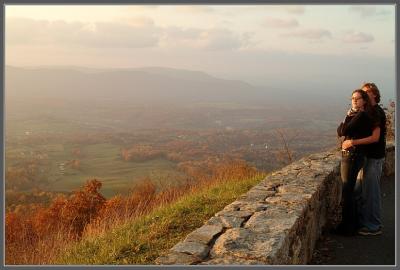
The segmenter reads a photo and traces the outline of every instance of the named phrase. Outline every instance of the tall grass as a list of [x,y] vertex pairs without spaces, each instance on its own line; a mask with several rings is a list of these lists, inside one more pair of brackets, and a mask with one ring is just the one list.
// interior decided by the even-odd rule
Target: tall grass
[[264,178],[264,174],[256,173],[242,178],[217,178],[213,181],[194,186],[187,192],[171,203],[155,208],[149,213],[127,221],[123,226],[117,227],[102,234],[84,238],[82,241],[70,247],[55,261],[60,264],[94,264],[98,265],[133,264],[154,264],[155,259],[164,253],[189,233],[200,226],[213,215]]
[[240,179],[246,179],[261,174],[251,167],[249,167],[245,162],[237,161],[236,162],[222,165],[215,168],[211,176],[198,178],[196,181],[187,181],[178,186],[166,188],[161,192],[157,193],[155,184],[149,179],[145,179],[136,185],[130,195],[125,197],[120,196],[116,196],[106,202],[106,205],[102,209],[97,218],[90,223],[85,229],[84,236],[98,235],[135,218],[145,215],[157,207],[162,207],[171,203],[186,194],[192,194],[221,182],[230,181],[234,182]]
[[[74,196],[75,201],[71,198],[64,201],[63,207],[52,207],[44,210],[46,214],[41,216],[48,218],[54,222],[42,223],[43,228],[33,221],[39,218],[37,214],[22,217],[12,213],[7,214],[6,222],[6,264],[125,264],[130,263],[151,264],[160,253],[169,248],[192,230],[199,226],[216,212],[235,199],[265,176],[242,162],[234,162],[215,168],[212,177],[204,177],[195,181],[189,181],[177,187],[171,187],[157,193],[155,184],[148,180],[141,183],[127,197],[117,196],[103,201],[98,196],[97,189],[90,189],[91,193],[85,197]],[[15,224],[19,224],[21,232],[17,238],[14,228]],[[83,195],[89,191],[85,189],[78,194]],[[75,212],[67,207],[71,205],[75,206]],[[35,237],[19,237],[23,235]],[[68,217],[68,222],[62,220]],[[93,206],[88,209],[90,202]]]

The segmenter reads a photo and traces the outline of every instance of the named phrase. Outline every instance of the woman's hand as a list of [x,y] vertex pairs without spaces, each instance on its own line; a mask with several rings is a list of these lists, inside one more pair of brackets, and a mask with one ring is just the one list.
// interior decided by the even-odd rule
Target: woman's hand
[[345,140],[342,144],[342,149],[345,150],[353,146],[353,144],[352,140]]
[[357,113],[359,111],[357,110],[359,109],[352,107],[347,111],[346,115],[349,116],[351,116]]

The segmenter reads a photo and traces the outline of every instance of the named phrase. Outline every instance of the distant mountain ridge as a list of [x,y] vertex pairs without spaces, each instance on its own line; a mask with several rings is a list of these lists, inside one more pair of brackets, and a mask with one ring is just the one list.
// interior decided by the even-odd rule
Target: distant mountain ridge
[[40,67],[31,68],[5,67],[5,107],[8,124],[8,130],[18,132],[30,125],[46,129],[50,126],[65,127],[64,131],[79,126],[101,129],[135,130],[161,128],[203,129],[226,127],[232,128],[277,127],[288,125],[292,127],[302,127],[306,126],[327,128],[343,117],[347,104],[343,101],[339,105],[330,98],[321,99],[318,95],[297,89],[280,89],[258,88],[242,81],[219,79],[204,72],[155,67],[128,69],[96,69],[76,67]]
[[149,102],[154,103],[211,102],[255,102],[265,93],[247,83],[240,81],[219,79],[200,71],[194,71],[157,67],[114,69],[97,69],[70,67],[56,67],[23,68],[6,66],[6,95],[10,97],[25,96],[30,96],[34,98],[49,97],[55,97],[72,99],[77,98],[95,100],[102,99],[125,100],[129,99],[134,103]]

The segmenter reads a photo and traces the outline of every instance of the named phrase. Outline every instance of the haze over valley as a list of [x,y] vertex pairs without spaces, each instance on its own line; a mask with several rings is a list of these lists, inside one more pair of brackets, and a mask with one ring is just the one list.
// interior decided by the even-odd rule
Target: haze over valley
[[[283,131],[296,159],[305,154],[335,146],[336,139],[334,130],[343,110],[331,105],[319,103],[314,106],[298,101],[307,96],[283,97],[285,93],[255,87],[245,82],[220,79],[203,72],[162,68],[107,70],[68,68],[26,68],[6,67],[6,165],[10,176],[6,186],[11,190],[28,191],[37,188],[53,192],[68,192],[81,186],[87,179],[95,177],[104,181],[104,193],[109,196],[121,193],[136,182],[147,177],[159,182],[160,187],[183,181],[192,175],[188,174],[189,166],[207,172],[206,161],[214,160],[214,166],[226,158],[244,160],[261,170],[270,171],[288,163],[283,152],[283,142],[277,130]],[[32,164],[34,175],[25,175],[25,180],[12,181],[13,170],[24,164]]]
[[233,127],[241,128],[254,126],[265,127],[265,120],[271,124],[276,120],[278,126],[280,120],[293,121],[308,125],[303,120],[309,118],[311,126],[313,121],[336,121],[348,104],[324,100],[323,95],[320,100],[311,102],[313,93],[297,93],[290,90],[279,90],[256,87],[246,82],[218,79],[203,72],[162,68],[151,68],[96,71],[89,69],[83,71],[78,69],[24,68],[6,67],[6,85],[7,117],[31,117],[46,114],[50,117],[63,119],[67,121],[89,122],[93,124],[100,121],[105,127],[130,129],[155,128],[210,128]]

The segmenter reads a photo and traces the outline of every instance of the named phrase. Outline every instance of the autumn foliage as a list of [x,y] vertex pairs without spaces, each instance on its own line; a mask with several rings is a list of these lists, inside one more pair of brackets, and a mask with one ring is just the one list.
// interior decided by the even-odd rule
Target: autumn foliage
[[205,186],[221,181],[240,179],[257,175],[257,171],[242,161],[231,161],[209,168],[209,175],[203,174],[195,180],[189,180],[180,185],[159,190],[152,180],[146,177],[136,185],[127,196],[118,195],[106,200],[99,191],[102,185],[101,181],[94,179],[90,180],[80,189],[75,191],[69,196],[57,196],[48,207],[38,207],[30,212],[7,212],[6,217],[6,264],[52,264],[57,255],[71,243],[78,241],[83,237],[90,236],[95,236],[105,232],[110,229],[149,212],[153,209],[167,204],[190,192],[195,192]]
[[122,149],[121,151],[121,155],[124,161],[135,161],[139,162],[153,159],[161,157],[163,157],[163,152],[155,149],[153,149],[153,147],[149,145],[137,145],[129,149]]
[[35,251],[40,254],[50,254],[56,252],[55,245],[72,240],[79,239],[86,225],[96,217],[105,204],[106,199],[98,192],[102,185],[100,181],[94,179],[87,182],[85,186],[80,190],[75,191],[70,197],[61,196],[57,197],[48,208],[39,207],[32,213],[22,213],[10,212],[6,214],[6,260],[7,264],[35,264],[42,263],[46,261],[30,251]]
[[386,139],[389,140],[393,141],[395,138],[395,103],[394,101],[390,101],[387,107],[383,109],[386,111]]

